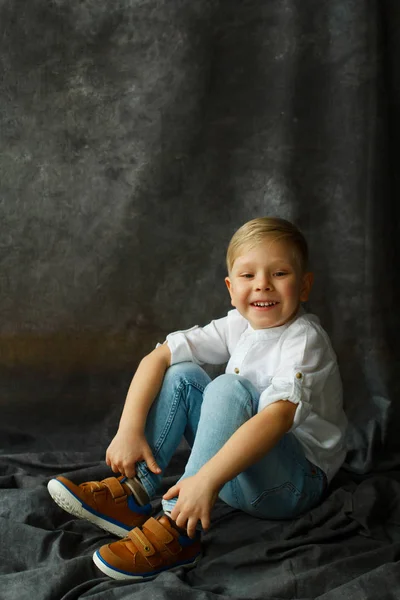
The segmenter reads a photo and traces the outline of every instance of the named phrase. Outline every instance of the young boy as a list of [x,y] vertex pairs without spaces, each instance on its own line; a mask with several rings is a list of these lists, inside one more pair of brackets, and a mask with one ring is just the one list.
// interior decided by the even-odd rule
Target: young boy
[[[301,232],[287,220],[265,217],[249,221],[235,233],[229,245],[227,255],[228,276],[225,280],[234,310],[204,327],[175,332],[141,361],[129,389],[118,430],[106,453],[106,462],[119,477],[76,485],[61,476],[48,483],[49,492],[58,504],[73,515],[90,520],[108,531],[126,538],[101,547],[94,555],[94,562],[105,574],[117,579],[149,579],[165,569],[193,566],[199,559],[201,547],[196,527],[200,522],[205,531],[210,525],[210,514],[218,496],[229,505],[261,518],[274,519],[293,518],[317,505],[322,499],[328,484],[345,459],[344,436],[347,421],[342,408],[342,387],[335,355],[328,338],[317,317],[304,312],[301,303],[308,300],[314,277],[307,269],[307,244]],[[151,500],[159,490],[163,473],[184,434],[192,448],[183,476],[163,497],[163,514],[156,519],[151,517]],[[227,362],[226,373],[212,381],[199,364],[222,364]]]

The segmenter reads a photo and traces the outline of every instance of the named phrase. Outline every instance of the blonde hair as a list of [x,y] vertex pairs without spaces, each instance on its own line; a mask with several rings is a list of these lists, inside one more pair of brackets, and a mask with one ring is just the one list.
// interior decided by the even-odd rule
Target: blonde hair
[[227,250],[226,261],[229,274],[230,273],[234,262],[245,245],[249,250],[267,238],[274,241],[284,239],[293,244],[295,255],[299,262],[302,272],[306,272],[308,261],[308,245],[301,231],[294,225],[285,219],[270,217],[260,217],[247,222],[237,230],[231,239]]

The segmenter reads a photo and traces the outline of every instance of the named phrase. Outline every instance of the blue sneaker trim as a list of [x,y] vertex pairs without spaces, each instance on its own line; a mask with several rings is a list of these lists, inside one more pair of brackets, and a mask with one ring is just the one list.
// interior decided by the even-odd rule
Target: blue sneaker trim
[[[152,508],[151,504],[149,503],[143,506],[136,503],[135,499],[133,495],[132,495],[128,497],[128,508],[134,512],[138,512],[146,516],[150,514],[151,514]],[[127,478],[128,477],[123,477],[120,481],[121,484],[126,482]]]
[[196,537],[193,539],[189,538],[189,537],[184,535],[180,535],[178,539],[179,544],[183,547],[188,547],[199,541],[199,537],[196,533]]
[[143,506],[137,504],[133,496],[134,495],[132,495],[128,497],[128,501],[127,502],[129,509],[133,511],[141,514],[146,515],[150,514],[152,510],[152,506],[150,503]]
[[[57,480],[60,484],[80,502],[81,506],[94,515],[99,517],[106,521],[114,524],[123,528],[128,532],[132,529],[132,526],[127,525],[121,522],[95,510],[84,502],[66,486],[61,481]],[[137,507],[142,509],[142,511],[134,511],[137,512],[141,512],[146,515],[151,513],[152,509],[151,503],[143,507]]]
[[148,577],[152,577],[164,571],[181,566],[185,565],[190,564],[196,560],[201,553],[201,550],[193,557],[187,560],[178,562],[168,566],[166,566],[154,571],[142,573],[134,573],[122,570],[109,564],[103,559],[98,550],[97,549],[96,555],[101,562],[111,570],[130,576],[135,577],[141,577],[145,578]]

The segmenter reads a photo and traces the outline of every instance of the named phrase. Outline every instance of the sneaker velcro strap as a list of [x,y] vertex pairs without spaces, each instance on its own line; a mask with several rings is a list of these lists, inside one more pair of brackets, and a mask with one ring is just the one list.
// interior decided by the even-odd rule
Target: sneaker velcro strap
[[137,527],[128,532],[128,537],[131,539],[142,555],[145,558],[152,568],[159,567],[163,562],[163,558],[160,552],[156,550],[148,538],[145,536],[140,528]]
[[155,548],[154,548],[149,539],[145,536],[140,528],[137,527],[128,532],[128,537],[133,541],[140,551],[145,557],[149,557],[155,554],[156,552]]
[[154,534],[159,541],[164,544],[170,543],[174,538],[172,534],[155,519],[151,517],[145,523],[143,527],[147,529]]
[[91,491],[100,491],[101,489],[101,487],[98,481],[92,481],[88,482],[85,482],[79,485],[82,486],[84,489],[87,485]]
[[124,489],[118,479],[114,477],[110,477],[102,481],[102,482],[109,490],[114,500],[118,500],[118,499],[126,497],[126,493]]
[[142,527],[145,532],[146,528],[150,533],[154,535],[158,542],[164,545],[164,546],[169,553],[173,555],[177,554],[183,549],[177,540],[160,522],[153,518],[149,518]]

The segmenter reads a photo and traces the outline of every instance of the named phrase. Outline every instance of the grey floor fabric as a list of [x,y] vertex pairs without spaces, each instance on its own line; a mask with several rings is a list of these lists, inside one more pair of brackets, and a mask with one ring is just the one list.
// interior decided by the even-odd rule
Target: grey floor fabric
[[[96,0],[0,0],[0,600],[53,600],[131,598],[363,599],[400,598],[399,551],[399,462],[399,285],[398,281],[400,173],[397,164],[400,127],[400,4],[395,0]],[[244,221],[266,213],[293,219],[308,236],[316,282],[308,308],[318,314],[332,338],[344,380],[346,408],[350,421],[347,461],[322,506],[294,522],[262,522],[218,504],[212,529],[205,537],[204,559],[192,573],[165,573],[150,584],[129,584],[104,579],[91,562],[91,553],[110,537],[88,524],[71,519],[53,504],[45,489],[48,477],[62,472],[80,481],[107,475],[103,455],[116,427],[130,378],[141,357],[171,332],[224,315],[230,306],[224,283],[224,252],[232,234]],[[170,466],[166,486],[182,471],[186,456],[183,448]]]
[[[400,585],[398,563],[400,552],[399,509],[400,477],[397,471],[373,476],[356,482],[343,472],[335,481],[322,505],[296,520],[275,522],[256,519],[219,503],[214,512],[212,526],[203,539],[203,558],[194,571],[161,574],[154,581],[143,583],[117,582],[105,577],[92,563],[91,555],[99,546],[115,539],[93,525],[75,519],[57,507],[48,495],[46,484],[49,475],[65,470],[77,482],[108,476],[107,468],[87,452],[63,452],[21,453],[2,457],[0,462],[1,508],[1,554],[0,597],[5,600],[92,598],[96,599],[149,598],[260,599],[267,598],[325,599],[397,598]],[[165,491],[174,479],[174,474],[180,471],[187,453],[183,448],[177,455],[165,479]]]

